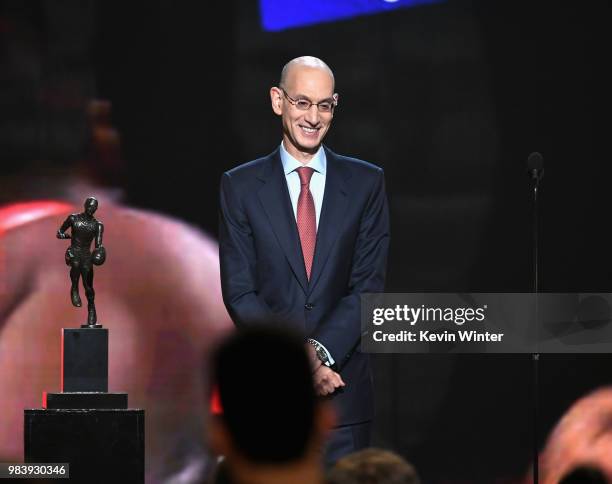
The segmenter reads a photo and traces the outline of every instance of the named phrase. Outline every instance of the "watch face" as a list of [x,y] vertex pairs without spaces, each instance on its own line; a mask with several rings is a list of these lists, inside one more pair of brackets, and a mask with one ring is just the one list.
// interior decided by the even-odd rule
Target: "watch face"
[[321,361],[326,362],[327,360],[327,356],[325,352],[321,347],[317,347],[316,350],[318,356]]

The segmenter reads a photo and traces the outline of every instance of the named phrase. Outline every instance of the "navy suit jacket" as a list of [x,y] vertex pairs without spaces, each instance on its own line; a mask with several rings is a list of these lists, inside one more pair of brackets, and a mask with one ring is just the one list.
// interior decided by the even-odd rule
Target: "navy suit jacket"
[[360,317],[360,294],[366,292],[383,292],[389,240],[389,221],[383,170],[367,162],[335,154],[325,147],[327,170],[324,195],[318,228],[311,278],[307,279],[296,222],[278,149],[268,156],[241,165],[223,174],[220,192],[220,224],[219,243],[223,299],[232,319],[239,328],[263,321],[284,321],[325,345],[338,365],[346,387],[332,397],[337,404],[340,426],[372,420],[373,414],[372,377],[368,355],[359,351],[361,330]]

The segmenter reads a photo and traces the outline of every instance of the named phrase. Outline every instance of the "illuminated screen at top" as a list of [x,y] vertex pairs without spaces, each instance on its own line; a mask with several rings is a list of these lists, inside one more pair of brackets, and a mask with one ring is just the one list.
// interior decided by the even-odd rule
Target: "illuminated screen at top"
[[263,28],[268,31],[278,31],[297,27],[350,18],[356,16],[376,13],[427,4],[437,3],[441,0],[260,0],[261,19]]

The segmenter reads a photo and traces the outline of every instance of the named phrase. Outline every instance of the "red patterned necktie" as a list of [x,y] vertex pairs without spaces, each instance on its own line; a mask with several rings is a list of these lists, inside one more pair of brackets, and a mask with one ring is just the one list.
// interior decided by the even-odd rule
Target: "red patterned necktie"
[[298,200],[297,211],[297,224],[308,281],[310,279],[312,265],[316,242],[316,217],[314,200],[309,188],[309,184],[314,171],[314,169],[309,167],[301,167],[297,169],[300,180],[301,188]]

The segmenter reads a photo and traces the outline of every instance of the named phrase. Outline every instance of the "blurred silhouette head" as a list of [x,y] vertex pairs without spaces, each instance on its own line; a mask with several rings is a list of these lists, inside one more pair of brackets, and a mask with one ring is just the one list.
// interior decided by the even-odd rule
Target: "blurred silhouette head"
[[591,393],[575,402],[559,421],[551,433],[539,459],[540,479],[541,484],[558,484],[564,476],[568,476],[576,468],[585,466],[598,469],[608,481],[612,481],[612,387],[605,387]]
[[400,456],[390,451],[376,448],[370,448],[355,452],[338,460],[329,472],[327,478],[328,484],[419,484],[420,481],[414,467]]
[[211,423],[211,444],[217,452],[226,456],[230,462],[236,456],[249,462],[263,465],[291,463],[303,458],[312,448],[318,445],[326,427],[332,423],[315,399],[311,370],[305,350],[303,338],[293,333],[277,328],[268,327],[247,330],[233,334],[219,346],[213,357],[211,382],[217,389],[222,414],[214,417]]
[[583,466],[575,469],[572,471],[559,481],[559,484],[608,484],[608,481],[603,473],[598,469],[586,466]]

